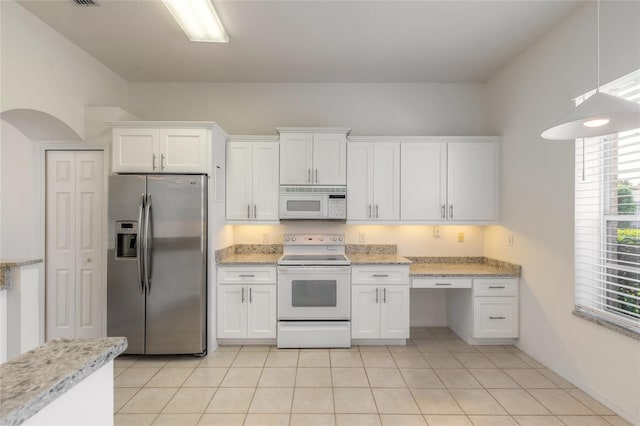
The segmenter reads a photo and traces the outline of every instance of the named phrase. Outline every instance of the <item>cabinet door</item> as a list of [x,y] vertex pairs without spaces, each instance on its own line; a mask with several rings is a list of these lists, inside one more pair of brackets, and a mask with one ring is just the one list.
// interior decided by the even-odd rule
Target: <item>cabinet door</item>
[[364,220],[368,221],[372,219],[373,199],[373,178],[374,174],[373,165],[373,147],[371,143],[361,142],[349,142],[348,147],[347,188],[347,220]]
[[252,203],[253,184],[252,169],[253,155],[252,144],[248,142],[232,142],[227,144],[227,163],[226,167],[227,171],[226,183],[227,187],[226,192],[226,220],[244,220],[248,221],[252,218],[253,210]]
[[498,191],[498,177],[497,144],[493,142],[457,142],[448,144],[448,170],[447,174],[448,188],[448,219],[456,221],[491,221],[498,220],[498,201],[497,197]]
[[438,143],[404,142],[401,146],[401,220],[442,221],[446,220],[446,213],[445,206],[447,202],[446,197],[446,143]]
[[380,288],[376,286],[352,286],[352,319],[351,323],[352,331],[352,338],[380,338]]
[[247,286],[241,285],[217,285],[217,338],[247,338]]
[[160,171],[167,173],[207,173],[207,133],[206,129],[190,129],[160,129]]
[[387,286],[381,288],[381,329],[380,336],[383,338],[409,338],[409,325],[410,321],[409,314],[410,310],[409,303],[409,286]]
[[307,185],[312,184],[312,177],[313,137],[312,133],[282,133],[280,141],[280,184],[285,185]]
[[400,145],[396,143],[374,143],[373,192],[373,197],[374,203],[373,212],[374,220],[400,220]]
[[278,143],[254,143],[253,150],[253,181],[252,185],[253,189],[253,216],[254,220],[271,220],[275,221],[279,219],[278,212],[279,160]]
[[276,312],[276,285],[257,285],[255,286],[248,286],[249,291],[248,300],[248,315],[247,338],[276,338],[276,325],[277,321]]
[[139,128],[113,128],[113,172],[160,172],[158,155],[159,149],[159,133],[158,129]]
[[312,180],[315,184],[326,185],[346,185],[346,134],[334,134],[328,133],[326,134],[314,134],[313,139],[314,143],[313,148],[313,165],[314,167]]
[[473,307],[474,313],[473,317],[475,338],[514,338],[518,337],[519,331],[519,322],[518,297],[474,297],[474,303]]

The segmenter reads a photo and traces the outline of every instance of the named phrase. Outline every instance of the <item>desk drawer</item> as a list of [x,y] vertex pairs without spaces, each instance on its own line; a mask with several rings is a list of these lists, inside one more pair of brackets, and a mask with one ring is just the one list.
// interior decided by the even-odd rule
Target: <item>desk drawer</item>
[[385,265],[381,266],[361,265],[351,267],[352,277],[352,284],[371,284],[392,285],[396,284],[401,285],[408,285],[410,282],[408,265]]
[[507,279],[503,278],[497,279],[481,278],[483,279],[474,279],[473,288],[474,296],[518,296],[518,279]]
[[277,275],[275,266],[251,266],[233,267],[223,266],[225,267],[218,266],[217,275],[217,284],[224,284],[275,284]]
[[472,288],[472,278],[432,277],[414,277],[412,280],[412,288],[437,288],[441,289],[456,288]]

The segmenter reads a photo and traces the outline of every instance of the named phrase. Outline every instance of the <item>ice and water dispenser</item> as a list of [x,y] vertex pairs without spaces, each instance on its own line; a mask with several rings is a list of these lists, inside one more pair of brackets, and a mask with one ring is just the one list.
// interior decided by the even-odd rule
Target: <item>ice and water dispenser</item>
[[116,258],[137,258],[137,245],[138,223],[135,221],[116,221]]

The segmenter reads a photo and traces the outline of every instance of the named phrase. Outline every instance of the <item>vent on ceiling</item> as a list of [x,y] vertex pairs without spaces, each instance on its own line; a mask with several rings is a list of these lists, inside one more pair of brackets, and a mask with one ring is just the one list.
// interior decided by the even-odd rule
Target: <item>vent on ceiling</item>
[[71,0],[74,5],[82,7],[95,6],[99,6],[98,2],[94,0]]

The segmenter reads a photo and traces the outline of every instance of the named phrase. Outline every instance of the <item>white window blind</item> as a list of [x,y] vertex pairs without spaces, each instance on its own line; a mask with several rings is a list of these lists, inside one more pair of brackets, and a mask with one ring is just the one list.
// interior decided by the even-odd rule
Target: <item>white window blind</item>
[[[575,302],[577,311],[597,318],[640,334],[640,128],[603,137],[576,140],[575,231]],[[629,100],[640,102],[640,69],[601,88],[600,90]],[[577,105],[590,96],[592,92],[576,99]]]

